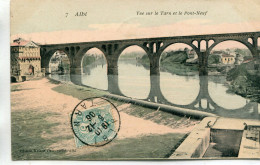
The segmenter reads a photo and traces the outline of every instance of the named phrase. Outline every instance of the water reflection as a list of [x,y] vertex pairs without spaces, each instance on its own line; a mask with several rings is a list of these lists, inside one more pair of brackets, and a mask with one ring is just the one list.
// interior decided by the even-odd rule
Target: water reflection
[[140,99],[144,99],[148,97],[150,89],[150,72],[143,66],[137,63],[136,60],[121,60],[118,64],[118,75],[119,87],[122,93],[126,96]]
[[105,57],[101,51],[95,48],[91,48],[93,49],[88,50],[86,54],[84,56],[82,60],[82,76],[81,80],[82,84],[87,86],[99,89],[106,90],[108,89],[107,70],[107,65]]
[[107,72],[107,64],[102,64],[94,63],[90,65],[84,67],[82,75],[82,84],[88,86],[99,89],[106,90],[108,89]]
[[[208,89],[209,87],[209,94],[212,99],[217,104],[220,106],[230,110],[240,108],[244,106],[245,106],[248,101],[244,98],[240,96],[230,92],[228,92],[228,88],[226,82],[222,80],[226,80],[224,76],[209,76]],[[217,79],[219,81],[215,82],[217,81],[213,81]]]
[[200,89],[199,82],[199,77],[198,75],[192,76],[180,76],[165,72],[161,72],[160,77],[160,86],[162,93],[166,99],[170,102],[175,104],[184,105],[192,103],[196,98],[198,95]]
[[[119,63],[119,73],[118,77],[114,74],[113,79],[118,78],[118,85],[123,95],[130,97],[151,101],[159,103],[191,109],[209,112],[217,114],[221,116],[241,118],[252,118],[259,119],[259,104],[251,102],[244,98],[228,91],[227,82],[225,76],[200,76],[196,75],[192,76],[182,76],[173,74],[166,72],[161,72],[160,76],[150,76],[149,70],[135,61],[133,60],[124,60]],[[82,78],[83,84],[100,89],[108,89],[108,82],[106,72],[107,67],[108,66],[96,63],[87,67],[85,71],[83,69]],[[53,78],[61,80],[69,81],[69,75],[51,75]]]
[[64,82],[70,82],[70,74],[50,74],[49,77],[55,80],[61,81]]

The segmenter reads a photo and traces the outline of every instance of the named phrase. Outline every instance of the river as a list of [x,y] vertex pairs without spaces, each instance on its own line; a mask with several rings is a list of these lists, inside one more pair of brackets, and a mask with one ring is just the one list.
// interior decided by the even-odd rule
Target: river
[[[167,101],[176,105],[186,105],[192,103],[196,98],[201,90],[200,85],[200,78],[198,74],[191,76],[182,76],[173,74],[165,71],[160,71],[160,86],[161,92],[164,97]],[[122,60],[118,62],[118,75],[119,87],[123,95],[134,98],[141,99],[145,99],[148,97],[150,90],[150,71],[142,65],[138,64],[135,60]],[[206,84],[208,85],[208,93],[211,99],[219,106],[227,110],[232,110],[240,108],[244,106],[250,101],[242,97],[233,93],[228,92],[227,82],[224,76],[208,76]],[[83,70],[88,70],[83,73],[82,80],[83,84],[91,87],[104,90],[108,90],[107,71],[107,64],[101,65],[94,65]],[[62,80],[69,81],[68,75],[52,75],[52,78]],[[207,105],[202,101],[201,106],[205,108]]]

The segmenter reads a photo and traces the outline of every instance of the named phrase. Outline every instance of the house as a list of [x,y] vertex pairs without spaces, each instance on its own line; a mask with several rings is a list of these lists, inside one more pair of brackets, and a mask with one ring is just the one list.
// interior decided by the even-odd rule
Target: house
[[28,41],[21,38],[20,38],[13,40],[13,43],[11,43],[11,67],[10,65],[11,76],[15,76],[17,80],[22,78],[21,77],[29,76],[33,77],[35,76],[39,76],[41,72],[41,64],[40,47],[38,44],[32,41]]
[[235,57],[232,55],[223,53],[221,57],[221,60],[222,64],[234,64],[235,62]]

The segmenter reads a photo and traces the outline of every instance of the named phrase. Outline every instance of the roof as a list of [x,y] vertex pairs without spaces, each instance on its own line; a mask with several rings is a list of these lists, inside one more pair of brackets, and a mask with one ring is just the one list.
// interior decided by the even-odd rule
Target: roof
[[255,61],[255,58],[251,58],[251,59],[246,60],[241,63],[248,63],[253,61],[254,59]]
[[235,57],[232,55],[226,54],[222,54],[222,57]]
[[28,41],[21,38],[19,38],[12,41],[14,42],[10,44],[12,45],[10,46],[22,46],[26,47],[29,46],[27,47],[31,46],[35,47],[39,47],[40,46],[36,43],[32,41]]
[[11,46],[24,46],[30,41],[24,41],[20,42],[17,42],[11,43]]

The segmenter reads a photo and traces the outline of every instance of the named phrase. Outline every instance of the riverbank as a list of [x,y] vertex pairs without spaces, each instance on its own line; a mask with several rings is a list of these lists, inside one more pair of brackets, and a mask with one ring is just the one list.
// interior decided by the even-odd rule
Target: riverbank
[[[160,70],[165,72],[169,72],[173,74],[185,76],[188,75],[194,75],[198,73],[198,65],[196,64],[187,64],[186,62],[187,58],[188,60],[186,52],[182,51],[177,51],[175,52],[173,51],[167,54],[168,55],[163,54],[160,60]],[[148,56],[145,55],[137,61],[142,64],[145,68],[149,68],[150,66],[150,62]]]
[[[79,86],[68,83],[60,83],[43,78],[44,79],[11,84],[11,112],[12,134],[12,156],[13,160],[30,160],[34,159],[39,160],[45,159],[52,160],[66,159],[75,160],[98,159],[143,158],[168,158],[172,153],[186,137],[186,136],[200,120],[191,119],[170,114],[165,112],[157,111],[139,106],[126,103],[113,101],[119,110],[121,118],[121,128],[116,139],[103,147],[99,147],[95,148],[87,146],[80,148],[75,147],[74,137],[71,129],[69,115],[80,100],[88,97],[97,96],[101,96],[107,93],[107,92]],[[46,152],[47,150],[54,152]]]
[[229,88],[230,91],[239,95],[243,97],[251,100],[251,101],[260,103],[260,86],[259,81],[260,83],[260,78],[259,71],[253,69],[252,65],[253,67],[252,61],[251,63],[247,63],[239,65],[235,67],[228,72],[227,79],[230,83]]

